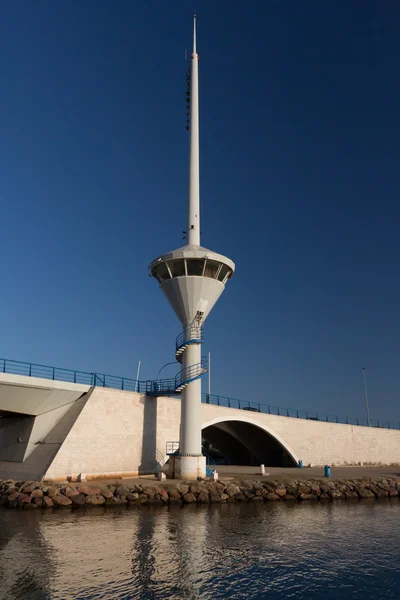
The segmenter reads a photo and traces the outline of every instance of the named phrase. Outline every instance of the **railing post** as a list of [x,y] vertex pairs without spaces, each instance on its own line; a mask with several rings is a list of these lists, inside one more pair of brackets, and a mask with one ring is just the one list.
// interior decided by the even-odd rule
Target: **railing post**
[[74,380],[73,380],[75,384],[76,382],[76,371],[74,371]]
[[55,367],[53,367],[53,377],[52,377],[54,381],[55,379]]
[[217,403],[219,407],[220,403],[219,394],[217,397]]
[[348,418],[346,415],[346,424],[348,424]]
[[378,419],[377,424],[378,428],[380,428],[379,421]]
[[308,411],[306,411],[306,418],[308,421]]
[[121,386],[121,390],[124,390],[124,378],[122,378]]
[[358,418],[356,418],[356,424],[358,427],[359,423]]
[[297,418],[299,418],[299,412],[297,409],[296,412]]
[[259,411],[261,414],[261,408],[260,404],[258,404]]
[[238,398],[238,408],[241,409],[240,401]]
[[287,417],[289,417],[289,409],[286,409],[287,413]]
[[32,365],[30,362],[29,367],[29,376],[31,376],[32,370]]
[[4,359],[3,362],[3,373],[7,372],[6,371],[6,359]]
[[229,409],[231,406],[230,401],[230,397],[228,397],[228,405]]
[[280,416],[279,407],[277,407],[278,415],[279,416]]
[[328,416],[326,413],[326,422],[328,422]]
[[339,423],[339,420],[337,415],[336,418],[336,423]]

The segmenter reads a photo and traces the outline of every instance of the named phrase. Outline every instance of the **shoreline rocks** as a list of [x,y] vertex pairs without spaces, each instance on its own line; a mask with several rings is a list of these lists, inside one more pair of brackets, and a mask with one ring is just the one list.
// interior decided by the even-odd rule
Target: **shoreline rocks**
[[35,509],[40,508],[67,509],[76,509],[82,506],[98,506],[123,505],[130,506],[153,505],[201,505],[255,501],[262,502],[320,502],[368,500],[384,498],[396,501],[400,498],[400,478],[380,478],[370,479],[341,479],[328,481],[323,479],[297,480],[212,481],[205,480],[190,482],[170,482],[163,484],[113,485],[81,483],[83,484],[55,484],[49,485],[42,482],[5,480],[0,480],[0,505],[12,508]]

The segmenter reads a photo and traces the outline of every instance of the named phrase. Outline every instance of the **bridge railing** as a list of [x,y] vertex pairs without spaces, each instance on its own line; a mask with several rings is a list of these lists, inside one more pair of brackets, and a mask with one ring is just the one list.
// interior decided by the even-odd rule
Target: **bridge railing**
[[[278,407],[270,404],[259,403],[241,400],[220,395],[202,393],[202,402],[226,407],[267,414],[302,419],[325,422],[334,423],[349,424],[357,426],[368,426],[367,419],[348,416],[341,416],[325,413],[308,411],[300,409]],[[400,422],[382,420],[370,419],[370,426],[373,427],[393,429],[400,429]]]
[[[131,391],[146,394],[155,382],[151,381],[140,381],[130,378],[98,373],[93,373],[13,360],[0,358],[0,373],[4,373],[28,376],[100,387],[108,387],[113,389]],[[220,395],[210,394],[202,394],[202,401],[206,403],[249,411],[294,418],[334,423],[350,424],[356,426],[368,426],[367,419],[361,418],[335,415],[298,409],[278,407],[270,404],[251,402]],[[370,426],[379,428],[400,429],[400,422],[389,421],[385,420],[370,419]]]

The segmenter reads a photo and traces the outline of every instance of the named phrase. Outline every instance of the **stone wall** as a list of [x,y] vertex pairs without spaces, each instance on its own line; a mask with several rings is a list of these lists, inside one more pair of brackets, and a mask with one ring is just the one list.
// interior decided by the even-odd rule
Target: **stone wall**
[[376,478],[374,479],[350,479],[329,481],[316,479],[312,480],[292,481],[283,480],[273,481],[223,481],[172,482],[156,485],[146,484],[128,485],[89,485],[85,483],[79,484],[49,485],[38,482],[30,482],[0,481],[0,504],[14,508],[34,509],[39,508],[72,508],[80,506],[119,505],[163,505],[202,504],[250,501],[267,502],[296,502],[315,501],[328,502],[336,500],[348,501],[371,500],[383,498],[390,499],[395,502],[399,502],[400,478]]

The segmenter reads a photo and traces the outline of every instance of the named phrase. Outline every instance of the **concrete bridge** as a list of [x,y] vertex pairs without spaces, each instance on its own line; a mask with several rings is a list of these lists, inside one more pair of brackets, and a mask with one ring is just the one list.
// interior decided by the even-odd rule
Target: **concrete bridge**
[[[168,444],[179,441],[180,399],[167,397],[151,397],[141,393],[17,375],[0,374],[0,478],[9,477],[24,479],[62,479],[81,476],[94,477],[132,476],[142,473],[154,472],[168,460],[167,449]],[[400,431],[388,429],[315,421],[229,408],[205,403],[202,407],[202,421],[203,439],[221,452],[231,464],[264,464],[268,466],[296,466],[301,459],[305,465],[400,464]]]

